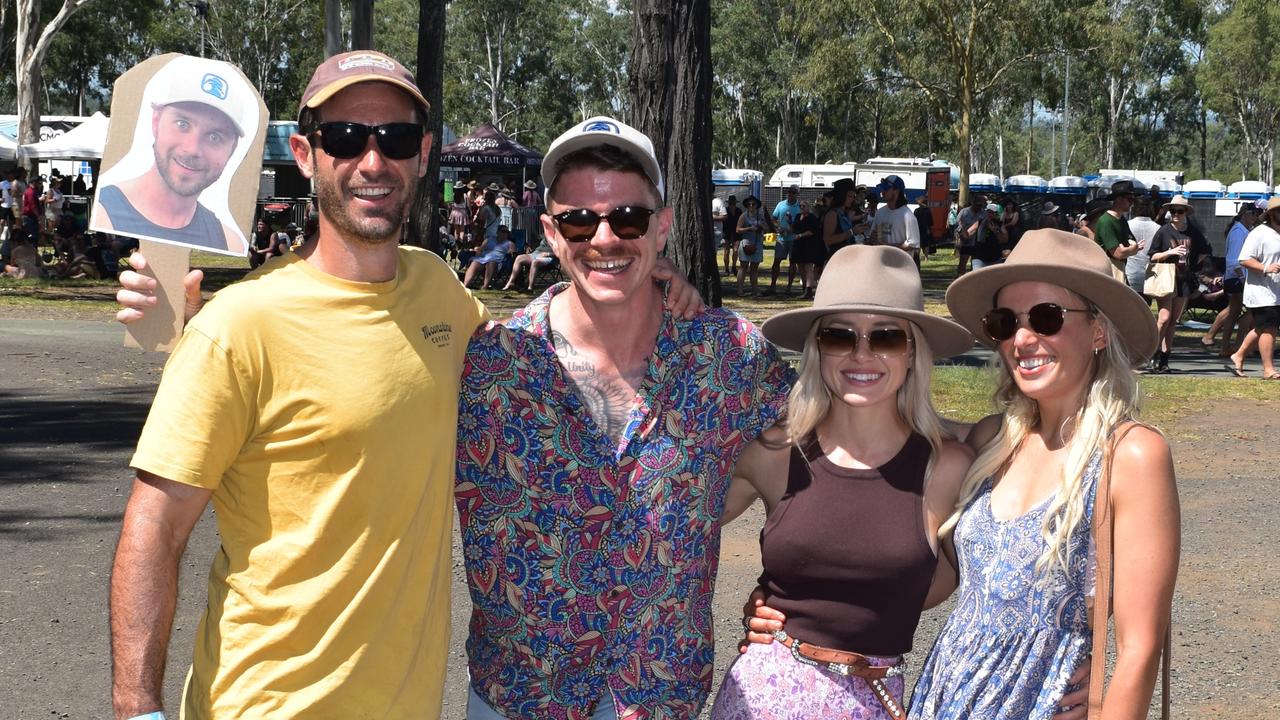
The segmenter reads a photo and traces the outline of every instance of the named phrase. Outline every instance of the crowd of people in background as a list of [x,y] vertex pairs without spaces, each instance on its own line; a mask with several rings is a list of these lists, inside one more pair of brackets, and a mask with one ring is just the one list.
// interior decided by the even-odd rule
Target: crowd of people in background
[[[1266,221],[1268,201],[1244,201],[1228,225],[1225,256],[1216,256],[1194,217],[1195,207],[1181,194],[1166,200],[1156,189],[1146,191],[1123,179],[1087,202],[1077,215],[1051,201],[1020,202],[1012,195],[994,197],[972,191],[963,207],[953,203],[942,238],[954,242],[956,257],[955,277],[1003,262],[1027,230],[1060,229],[1089,238],[1103,248],[1113,264],[1115,276],[1149,301],[1156,311],[1159,343],[1143,372],[1170,373],[1175,331],[1188,307],[1216,314],[1199,342],[1229,360],[1228,369],[1244,377],[1244,360],[1256,348],[1262,358],[1263,377],[1280,377],[1272,361],[1275,331],[1269,308],[1277,304],[1269,267],[1280,258],[1268,259],[1267,244],[1280,225],[1280,200],[1275,224]],[[919,266],[921,253],[931,254],[940,243],[933,239],[933,213],[923,202],[912,210],[907,204],[902,179],[890,175],[873,189],[843,178],[814,201],[801,200],[799,187],[790,186],[770,213],[763,209],[759,197],[713,197],[712,214],[716,245],[722,253],[722,273],[735,278],[738,296],[769,296],[778,294],[778,283],[787,259],[785,295],[791,295],[798,277],[800,295],[811,299],[828,257],[848,245],[887,245],[905,250]],[[760,289],[758,279],[767,233],[775,240],[768,288]],[[1144,287],[1162,264],[1172,268],[1168,291]],[[1260,330],[1253,329],[1258,316],[1267,321]],[[1251,272],[1258,276],[1251,285],[1246,281]],[[1241,258],[1257,261],[1257,269]]]
[[452,199],[447,199],[442,193],[440,206],[442,218],[440,233],[442,255],[447,259],[456,260],[460,271],[464,273],[464,285],[471,287],[475,277],[484,277],[479,289],[489,289],[496,279],[508,278],[503,290],[520,289],[516,284],[518,273],[527,267],[529,271],[526,289],[531,290],[539,271],[555,265],[548,247],[543,247],[541,221],[544,200],[534,179],[525,181],[519,194],[514,187],[496,181],[483,185],[475,179],[454,184]]

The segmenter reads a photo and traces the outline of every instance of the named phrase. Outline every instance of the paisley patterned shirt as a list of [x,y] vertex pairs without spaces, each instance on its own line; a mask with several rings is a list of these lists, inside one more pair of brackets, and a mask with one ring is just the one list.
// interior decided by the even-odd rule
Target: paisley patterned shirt
[[587,718],[595,702],[613,702],[620,719],[693,718],[705,702],[713,673],[711,603],[718,562],[721,514],[733,466],[742,449],[782,414],[793,373],[750,322],[728,311],[710,308],[691,321],[676,320],[665,310],[659,336],[620,443],[614,444],[594,422],[555,355],[547,315],[550,298],[568,286],[560,284],[503,324],[480,330],[470,342],[459,408],[456,497],[473,608],[467,645],[471,683],[478,694],[505,716],[515,718]]

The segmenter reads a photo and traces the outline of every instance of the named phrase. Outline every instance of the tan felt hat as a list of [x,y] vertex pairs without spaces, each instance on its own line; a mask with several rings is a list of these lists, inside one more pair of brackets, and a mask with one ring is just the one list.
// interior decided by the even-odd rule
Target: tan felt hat
[[996,293],[1006,285],[1023,281],[1037,281],[1059,286],[1076,293],[1095,305],[1106,315],[1127,345],[1132,363],[1144,362],[1156,349],[1157,339],[1155,319],[1146,301],[1126,284],[1113,278],[1111,260],[1097,243],[1087,237],[1054,229],[1041,229],[1026,232],[1004,263],[985,267],[969,273],[954,281],[947,290],[946,301],[952,316],[986,346],[995,345],[983,328],[981,317],[994,307]]
[[813,307],[781,312],[765,321],[761,329],[766,338],[780,347],[800,352],[814,323],[825,315],[846,312],[876,314],[902,318],[914,323],[924,335],[935,356],[940,358],[961,354],[972,348],[973,338],[970,332],[951,320],[925,313],[920,275],[911,256],[900,249],[890,246],[853,245],[838,250],[828,261],[817,287]]

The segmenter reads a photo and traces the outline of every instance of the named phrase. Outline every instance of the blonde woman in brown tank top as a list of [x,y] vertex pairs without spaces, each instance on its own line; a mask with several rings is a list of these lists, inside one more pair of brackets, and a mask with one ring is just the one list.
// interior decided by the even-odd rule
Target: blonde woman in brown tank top
[[727,522],[760,498],[769,514],[762,536],[763,582],[770,590],[770,605],[787,613],[787,629],[775,643],[750,645],[729,670],[711,713],[718,720],[757,718],[903,718],[900,656],[908,651],[920,613],[926,605],[937,560],[937,530],[953,509],[973,452],[950,436],[931,405],[928,389],[933,358],[967,352],[973,337],[955,322],[924,313],[920,278],[911,256],[896,247],[850,245],[832,256],[818,285],[813,308],[784,312],[769,319],[761,329],[775,345],[802,352],[799,377],[791,393],[787,424],[767,431],[745,451],[735,470],[724,513]]

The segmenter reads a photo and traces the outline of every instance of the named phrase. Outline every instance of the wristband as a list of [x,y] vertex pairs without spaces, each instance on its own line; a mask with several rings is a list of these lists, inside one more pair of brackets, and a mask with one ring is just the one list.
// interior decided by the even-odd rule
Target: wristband
[[163,711],[154,711],[149,713],[128,718],[127,720],[166,720],[166,717]]

